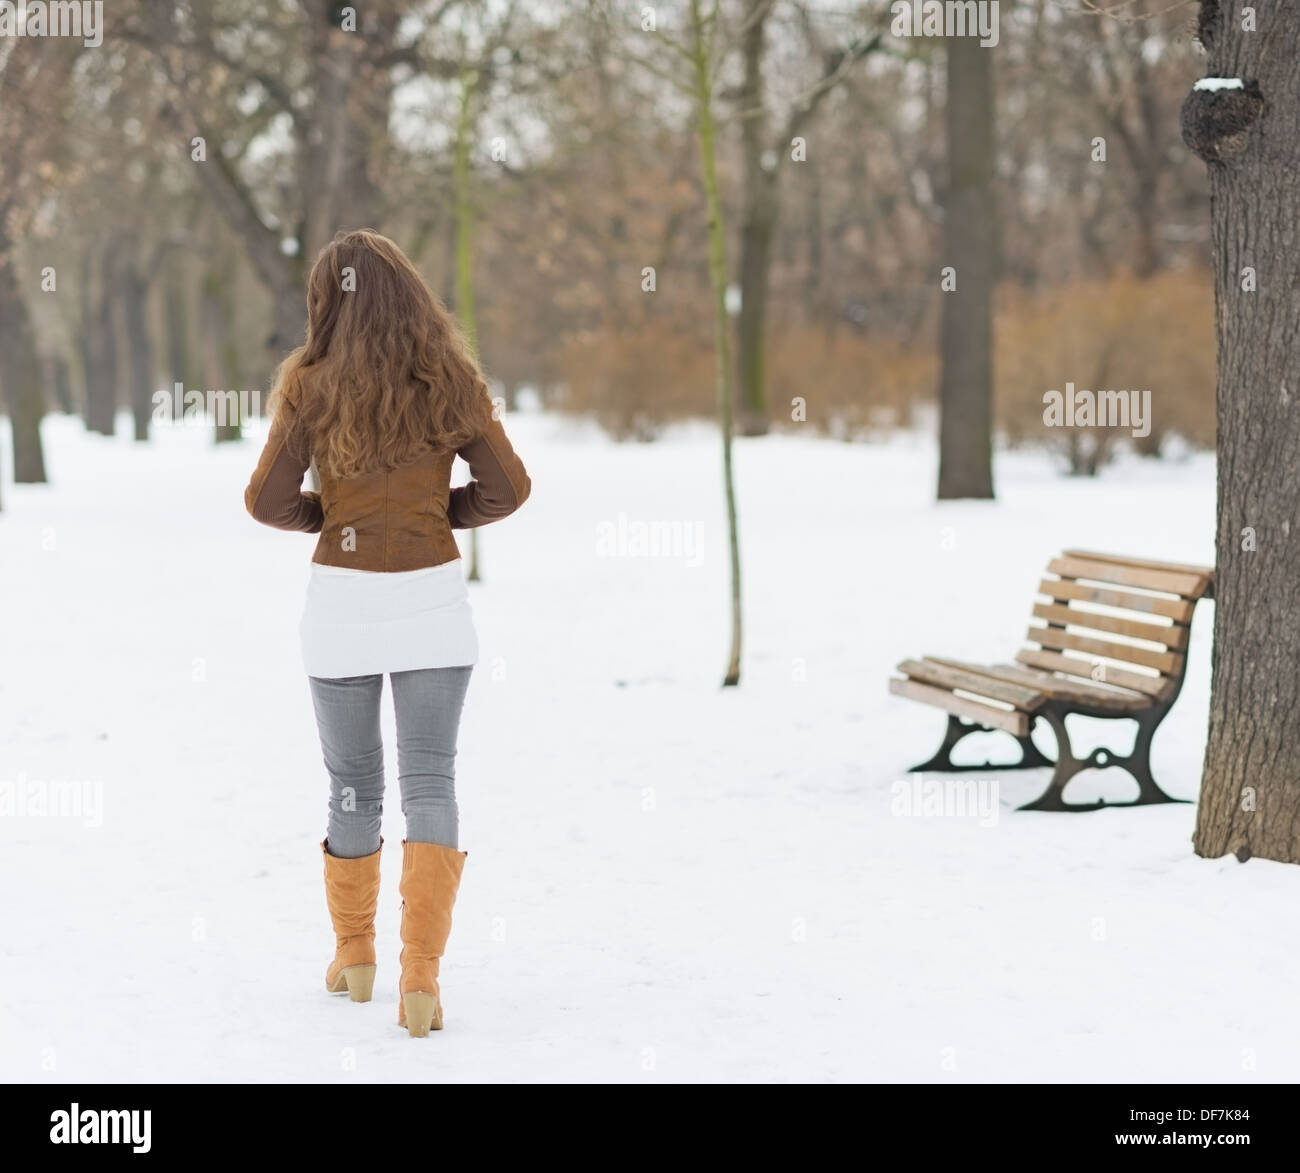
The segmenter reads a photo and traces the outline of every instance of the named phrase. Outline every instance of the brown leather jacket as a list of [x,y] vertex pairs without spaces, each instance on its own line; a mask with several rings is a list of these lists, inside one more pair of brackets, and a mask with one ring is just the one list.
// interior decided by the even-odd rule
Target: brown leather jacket
[[[498,420],[492,419],[478,436],[456,452],[429,454],[397,469],[341,479],[321,474],[321,492],[302,492],[302,485],[311,457],[292,405],[285,404],[272,426],[259,461],[245,492],[245,506],[256,520],[276,528],[320,534],[313,558],[315,563],[373,571],[402,572],[438,565],[460,557],[452,530],[473,528],[505,517],[517,510],[530,495],[531,481]],[[467,461],[473,480],[451,490],[450,475],[456,454]]]

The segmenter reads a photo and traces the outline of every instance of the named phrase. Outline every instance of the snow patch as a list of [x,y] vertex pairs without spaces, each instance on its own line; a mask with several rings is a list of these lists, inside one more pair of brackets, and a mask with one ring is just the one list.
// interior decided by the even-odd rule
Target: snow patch
[[[396,1082],[951,1082],[944,1047],[963,1081],[1241,1081],[1242,1047],[1258,1049],[1257,1082],[1300,1077],[1300,1009],[1294,996],[1295,941],[1276,927],[1293,915],[1300,872],[1270,861],[1200,860],[1190,850],[1196,808],[1182,804],[1066,817],[1015,812],[1047,785],[1045,770],[996,772],[996,819],[893,809],[896,783],[940,741],[944,714],[886,692],[895,663],[922,652],[990,662],[1013,655],[1045,563],[1067,545],[1200,563],[1214,560],[1215,476],[1209,453],[1178,463],[1123,456],[1096,478],[1063,478],[1046,451],[998,451],[996,502],[934,502],[935,446],[909,433],[875,446],[780,434],[736,441],[749,626],[742,687],[720,690],[728,580],[715,428],[686,424],[654,444],[614,444],[572,421],[519,412],[506,425],[538,488],[519,515],[481,532],[487,577],[470,591],[483,654],[470,686],[455,769],[467,868],[441,978],[448,1028],[425,1047],[397,1028],[402,823],[388,697],[384,709],[389,758],[375,1000],[359,1005],[325,995],[320,977],[334,948],[319,873],[327,784],[296,638],[314,538],[255,525],[241,499],[266,432],[213,448],[210,428],[172,425],[138,446],[123,415],[116,440],[87,434],[78,418],[53,414],[42,423],[51,485],[12,485],[12,461],[1,459],[0,596],[13,615],[0,656],[0,780],[102,781],[102,821],[0,813],[0,875],[6,948],[25,996],[0,999],[0,1081]],[[1196,797],[1207,730],[1213,604],[1201,604],[1193,621],[1186,684],[1152,746],[1155,779],[1178,797]],[[600,556],[597,525],[618,516],[700,522],[704,558]],[[1089,771],[1072,783],[1079,799],[1132,797],[1120,770]],[[1015,753],[1009,736],[990,733],[956,751],[972,762]],[[1117,731],[1080,717],[1075,750],[1085,754]],[[790,485],[827,485],[816,509]]]
[[1214,92],[1222,90],[1244,89],[1244,84],[1241,78],[1226,78],[1206,77],[1197,81],[1193,87],[1194,91],[1203,91]]

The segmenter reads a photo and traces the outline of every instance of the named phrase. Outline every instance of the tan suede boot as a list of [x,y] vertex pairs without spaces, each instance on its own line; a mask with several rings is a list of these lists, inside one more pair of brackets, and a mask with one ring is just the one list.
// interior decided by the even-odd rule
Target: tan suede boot
[[441,1030],[443,1025],[438,982],[439,965],[451,927],[451,915],[467,853],[439,845],[404,841],[403,871],[400,887],[402,899],[401,935],[402,939],[399,1026],[405,1026],[412,1037],[425,1037],[431,1030]]
[[327,903],[336,938],[336,954],[326,972],[326,990],[332,993],[347,993],[353,1002],[366,1002],[371,999],[375,975],[374,926],[380,882],[380,849],[368,856],[352,859],[334,857],[328,853],[326,842],[322,842]]

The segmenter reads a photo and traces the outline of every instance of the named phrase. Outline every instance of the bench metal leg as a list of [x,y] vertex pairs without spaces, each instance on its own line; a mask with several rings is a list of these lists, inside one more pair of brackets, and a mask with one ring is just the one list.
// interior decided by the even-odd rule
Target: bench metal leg
[[1028,735],[1021,737],[1010,734],[1021,748],[1021,760],[1013,763],[955,764],[951,758],[951,750],[965,737],[976,732],[991,732],[996,731],[990,727],[949,714],[947,727],[941,746],[930,759],[911,768],[908,772],[956,772],[1023,769],[1049,767],[1055,763],[1042,753]]
[[[1168,709],[1163,707],[1138,717],[1138,730],[1133,750],[1126,756],[1121,756],[1106,748],[1098,748],[1082,759],[1076,757],[1071,746],[1064,719],[1067,714],[1050,709],[1040,714],[1050,725],[1056,737],[1058,746],[1056,767],[1046,790],[1038,799],[1017,809],[1059,812],[1087,812],[1112,807],[1191,801],[1170,796],[1157,785],[1151,773],[1149,757],[1151,744],[1155,731]],[[1088,768],[1105,768],[1112,766],[1122,767],[1136,780],[1139,790],[1139,798],[1126,802],[1108,802],[1103,798],[1090,803],[1066,802],[1062,796],[1066,784],[1079,773]]]

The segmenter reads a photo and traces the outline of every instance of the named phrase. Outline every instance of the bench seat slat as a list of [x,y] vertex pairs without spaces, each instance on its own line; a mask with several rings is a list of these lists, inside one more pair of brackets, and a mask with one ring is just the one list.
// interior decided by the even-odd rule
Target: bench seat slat
[[[1016,654],[1017,662],[1036,668],[1064,673],[1068,675],[1091,681],[1094,664],[1089,661],[1052,652],[1025,648]],[[1171,682],[1165,678],[1153,677],[1130,672],[1107,665],[1104,669],[1104,678],[1106,682],[1137,691],[1161,701],[1168,696],[1171,688]]]
[[1030,716],[1022,712],[998,709],[955,694],[946,690],[909,679],[890,678],[890,693],[934,705],[954,714],[991,727],[1002,729],[1016,736],[1027,736],[1029,729]]
[[898,666],[898,670],[910,678],[950,690],[957,689],[971,692],[1009,704],[1020,710],[1029,711],[1041,706],[1045,698],[1043,691],[1015,683],[996,680],[965,669],[947,666],[930,657],[920,660],[904,660]]
[[1032,612],[1033,616],[1055,623],[1064,624],[1141,639],[1160,644],[1171,650],[1180,651],[1186,647],[1188,636],[1188,628],[1177,624],[1161,625],[1142,622],[1065,606],[1035,603]]
[[1020,665],[979,665],[927,657],[943,664],[1038,689],[1051,699],[1109,709],[1118,712],[1140,711],[1151,707],[1153,698],[1139,692],[1061,676]]

